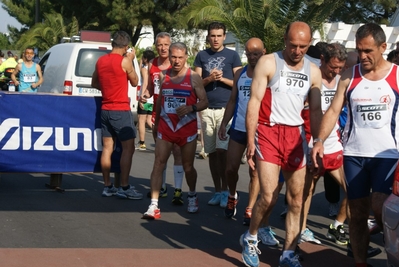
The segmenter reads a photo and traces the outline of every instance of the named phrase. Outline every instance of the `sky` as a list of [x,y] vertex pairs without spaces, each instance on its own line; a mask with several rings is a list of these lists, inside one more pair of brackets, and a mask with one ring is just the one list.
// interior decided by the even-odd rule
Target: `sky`
[[0,32],[5,33],[7,33],[7,25],[11,25],[18,28],[22,27],[22,25],[14,18],[9,16],[9,14],[0,6],[0,22],[1,20],[0,27]]

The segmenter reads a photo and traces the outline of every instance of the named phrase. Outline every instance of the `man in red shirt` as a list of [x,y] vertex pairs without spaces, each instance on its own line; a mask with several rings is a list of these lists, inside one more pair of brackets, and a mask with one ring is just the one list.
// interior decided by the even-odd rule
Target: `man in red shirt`
[[[129,185],[129,176],[135,145],[136,130],[130,107],[128,95],[128,80],[132,86],[137,86],[138,82],[138,77],[134,69],[132,62],[135,57],[135,51],[127,52],[130,41],[130,37],[125,31],[119,31],[114,34],[112,44],[112,49],[111,53],[103,56],[98,59],[95,70],[92,77],[92,87],[97,88],[102,92],[102,102],[101,113],[102,133],[103,149],[101,157],[101,164],[104,182],[103,196],[111,196],[116,194],[119,198],[132,199],[142,199],[142,194],[136,191],[133,186]],[[120,176],[121,180],[121,187],[117,190],[110,181],[111,158],[114,148],[115,137],[119,139],[122,145],[122,152],[120,160],[120,164],[121,172]]]

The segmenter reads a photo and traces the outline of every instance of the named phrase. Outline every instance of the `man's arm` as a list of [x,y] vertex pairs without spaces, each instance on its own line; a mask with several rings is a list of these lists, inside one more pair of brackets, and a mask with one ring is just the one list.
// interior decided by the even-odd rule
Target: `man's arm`
[[317,161],[317,157],[323,157],[324,151],[323,144],[324,140],[328,137],[337,121],[344,104],[346,100],[345,93],[350,81],[352,77],[352,69],[347,69],[341,77],[340,81],[339,81],[336,93],[330,106],[322,118],[321,123],[317,137],[313,145],[312,154],[312,159],[314,163],[316,168],[318,167]]
[[321,93],[322,79],[320,70],[315,64],[311,64],[311,78],[312,76],[311,86],[308,95],[309,108],[310,116],[310,121],[311,133],[314,139],[318,137],[318,133],[321,120],[323,115],[321,108]]
[[19,84],[19,82],[16,78],[20,70],[21,70],[22,64],[19,63],[15,68],[12,74],[11,73],[11,78],[15,85],[16,86],[20,85]]
[[150,71],[151,69],[153,60],[151,60],[148,65],[147,75],[146,82],[146,87],[142,92],[142,94],[140,100],[143,100],[143,98],[150,98],[154,93],[154,89],[153,82],[151,79]]
[[38,75],[39,78],[38,82],[32,84],[32,88],[36,88],[40,86],[43,82],[44,81],[41,68],[39,64],[36,64],[36,71]]
[[92,75],[91,87],[96,88],[101,91],[101,89],[98,77],[97,68],[98,67],[96,67]]
[[207,108],[208,106],[208,101],[205,89],[201,78],[197,73],[194,72],[190,75],[192,75],[192,85],[198,100],[199,101],[195,104],[197,108],[197,111],[201,111]]
[[[234,82],[235,81],[224,77],[223,76],[220,80],[220,82],[222,82],[229,86],[229,87],[233,87]],[[242,68],[242,66],[238,66],[238,67],[233,68],[233,77],[237,71],[238,70]]]
[[138,84],[138,77],[136,72],[135,71],[132,61],[133,61],[135,56],[134,53],[134,52],[130,53],[127,53],[125,57],[123,58],[122,63],[122,67],[125,71],[127,75],[127,77],[130,82],[131,86],[137,86]]
[[250,93],[250,98],[248,103],[246,116],[247,142],[247,158],[249,166],[253,169],[255,169],[255,162],[253,162],[253,157],[255,154],[255,136],[258,122],[260,106],[266,92],[266,89],[270,78],[274,74],[276,66],[273,54],[269,54],[271,55],[264,56],[260,58],[254,70]]
[[239,78],[241,73],[241,68],[240,70],[235,72],[233,84],[231,94],[228,102],[227,103],[224,114],[218,134],[220,139],[222,140],[226,140],[227,139],[226,130],[226,126],[233,116],[236,105],[236,101],[238,93],[237,82]]

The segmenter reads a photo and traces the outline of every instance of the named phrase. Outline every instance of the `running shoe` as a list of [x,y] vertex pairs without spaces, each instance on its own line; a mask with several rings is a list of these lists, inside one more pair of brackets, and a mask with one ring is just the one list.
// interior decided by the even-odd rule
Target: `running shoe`
[[265,245],[271,246],[275,246],[279,245],[279,241],[275,238],[275,234],[270,227],[271,226],[265,226],[267,227],[259,228],[258,231],[258,236],[261,242]]
[[210,201],[209,199],[208,205],[210,205],[215,206],[220,204],[221,197],[221,193],[220,192],[216,192],[211,199]]
[[349,240],[346,236],[343,225],[340,225],[336,228],[334,228],[332,224],[330,224],[326,237],[334,242],[339,245],[347,245]]
[[237,199],[233,197],[228,196],[228,200],[227,205],[225,209],[225,216],[228,218],[232,218],[236,213],[236,207],[238,203],[239,199],[239,196],[237,192]]
[[148,208],[148,210],[144,213],[142,218],[145,219],[151,219],[149,220],[157,219],[161,218],[161,214],[160,210],[157,205],[153,204],[151,204]]
[[184,203],[182,196],[183,196],[182,190],[178,188],[176,188],[174,192],[174,196],[172,200],[172,203],[175,205],[183,205]]
[[329,215],[330,217],[334,217],[338,215],[339,209],[339,203],[329,203]]
[[289,254],[289,257],[282,258],[282,256],[280,256],[280,258],[279,267],[302,267],[302,265],[300,264],[298,255],[294,254],[296,253],[293,253]]
[[194,213],[198,212],[199,207],[198,202],[197,194],[196,194],[192,196],[188,195],[187,200],[188,198],[188,206],[187,211],[190,213]]
[[315,238],[313,232],[307,228],[304,230],[303,230],[298,241],[298,243],[309,242],[313,242],[317,244],[321,244],[321,241]]
[[226,208],[227,206],[228,199],[229,193],[229,191],[224,191],[221,193],[220,206],[222,208]]
[[258,241],[245,239],[244,236],[246,234],[242,234],[240,238],[240,245],[241,245],[243,249],[242,254],[242,259],[244,264],[249,267],[258,267],[259,265],[259,261],[258,254],[261,254],[261,252],[258,248]]
[[143,195],[136,190],[134,186],[129,185],[129,188],[126,190],[125,190],[121,187],[120,186],[117,192],[116,195],[119,198],[126,199],[130,199],[137,200],[142,199]]
[[[367,258],[371,258],[374,257],[378,255],[382,252],[380,248],[376,247],[377,248],[374,248],[370,246],[368,246],[367,253]],[[348,242],[347,247],[347,256],[352,258],[354,257],[353,252],[351,245],[352,244]]]
[[105,186],[103,190],[102,195],[104,197],[108,197],[113,196],[117,193],[118,189],[113,186],[115,185],[111,184],[111,187]]
[[146,150],[146,146],[143,142],[142,144],[139,144],[139,148],[137,148],[141,151],[145,151]]
[[250,225],[251,218],[252,212],[252,208],[247,207],[245,211],[243,221],[243,225]]
[[381,232],[382,231],[381,229],[376,222],[375,219],[368,219],[368,226],[370,235],[373,235]]

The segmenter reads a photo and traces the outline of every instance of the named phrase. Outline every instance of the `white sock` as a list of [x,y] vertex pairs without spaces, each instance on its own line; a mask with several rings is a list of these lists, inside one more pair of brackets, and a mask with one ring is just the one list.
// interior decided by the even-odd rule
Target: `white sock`
[[196,191],[189,191],[188,194],[189,196],[193,196],[196,195]]
[[256,241],[258,240],[257,238],[257,234],[253,235],[250,234],[249,231],[247,231],[244,237],[245,239],[250,240]]
[[230,195],[229,193],[229,196],[235,199],[237,199],[238,195],[236,191],[234,195]]
[[287,258],[289,258],[289,256],[292,252],[293,253],[295,252],[292,250],[284,250],[282,254],[282,259]]
[[174,165],[174,176],[175,188],[182,188],[183,179],[184,175],[184,170],[182,165]]
[[336,220],[334,220],[334,224],[333,225],[336,230],[338,226],[342,225],[344,224]]
[[151,199],[151,205],[155,205],[158,206],[158,199]]

